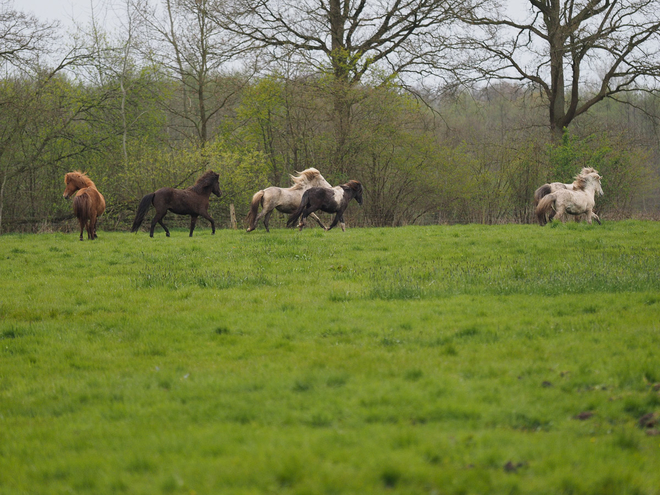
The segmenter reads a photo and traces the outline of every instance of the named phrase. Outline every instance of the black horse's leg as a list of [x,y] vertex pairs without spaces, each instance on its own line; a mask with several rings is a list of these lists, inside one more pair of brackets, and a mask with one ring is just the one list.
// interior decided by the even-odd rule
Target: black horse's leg
[[342,214],[343,216],[343,211],[339,211],[335,216],[332,223],[328,228],[327,230],[329,231],[330,230],[334,227],[336,226],[340,219],[341,218],[342,218],[342,222],[343,224],[343,219]]
[[345,232],[345,224],[343,216],[343,212],[339,217],[340,227],[341,225],[342,232]]
[[190,237],[194,236],[193,235],[193,231],[195,227],[198,216],[196,215],[191,215],[190,231],[189,236]]
[[80,241],[83,241],[83,234],[85,230],[85,222],[81,219],[79,219],[80,227]]
[[166,233],[166,236],[169,237],[170,235],[169,231],[162,221],[162,219],[168,211],[162,212],[162,213],[157,211],[157,212],[153,219],[151,223],[150,232],[150,237],[153,237],[155,227],[156,223],[158,223],[162,226]]
[[[215,223],[213,219],[208,213],[209,212],[201,212],[202,217],[209,221],[211,225],[212,229],[212,234],[215,234]],[[192,236],[192,232],[191,230],[191,234]]]

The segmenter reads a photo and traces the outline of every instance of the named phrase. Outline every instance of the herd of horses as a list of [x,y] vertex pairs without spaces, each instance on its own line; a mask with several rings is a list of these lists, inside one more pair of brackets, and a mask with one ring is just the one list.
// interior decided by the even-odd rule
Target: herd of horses
[[[303,228],[308,217],[315,219],[324,230],[331,230],[339,223],[345,232],[344,213],[353,198],[362,206],[363,200],[363,185],[356,179],[334,187],[328,183],[316,168],[308,168],[296,176],[290,175],[293,186],[286,188],[272,186],[253,194],[247,219],[247,233],[255,230],[259,221],[263,221],[265,229],[269,232],[269,219],[275,209],[290,216],[286,226]],[[160,224],[169,238],[170,232],[162,221],[168,211],[181,215],[191,215],[189,236],[192,237],[199,215],[210,222],[213,235],[215,231],[215,222],[208,212],[209,198],[212,193],[220,198],[219,174],[209,170],[200,176],[193,186],[183,189],[165,187],[144,196],[139,204],[130,232],[136,232],[140,227],[149,209],[154,206],[156,213],[151,222],[149,235],[153,237],[156,224]],[[567,214],[574,216],[577,221],[583,214],[591,225],[593,217],[600,225],[600,219],[593,211],[595,204],[595,194],[603,195],[600,175],[592,168],[584,167],[571,184],[556,182],[545,184],[537,189],[534,195],[535,211],[539,224],[543,226],[556,217],[564,222]],[[97,239],[96,229],[99,216],[105,211],[105,199],[85,172],[75,171],[66,174],[64,179],[66,187],[63,196],[69,199],[74,193],[73,210],[80,224],[80,241],[86,229],[89,240]],[[326,227],[315,213],[319,211],[336,214],[330,226]]]

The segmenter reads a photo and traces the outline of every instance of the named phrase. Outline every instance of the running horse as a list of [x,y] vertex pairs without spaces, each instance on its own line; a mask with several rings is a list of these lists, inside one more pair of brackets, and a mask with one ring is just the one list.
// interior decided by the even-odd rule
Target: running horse
[[300,217],[299,230],[303,229],[306,218],[314,212],[320,210],[329,213],[335,213],[335,217],[331,225],[324,230],[330,231],[339,221],[343,232],[345,229],[343,214],[352,199],[355,199],[361,206],[363,202],[362,194],[363,188],[360,181],[352,180],[347,183],[337,186],[331,189],[316,187],[308,189],[303,195],[298,209],[292,214],[287,223],[287,227],[293,227]]
[[219,186],[219,174],[209,170],[199,177],[195,184],[185,189],[177,189],[169,187],[165,187],[144,196],[139,205],[132,227],[130,232],[136,232],[142,223],[147,212],[152,205],[156,208],[156,214],[152,220],[150,228],[150,237],[153,237],[155,226],[158,222],[165,231],[167,237],[170,237],[170,233],[162,220],[168,211],[181,215],[190,215],[191,219],[189,236],[192,237],[198,216],[201,216],[211,222],[212,234],[215,234],[215,222],[208,212],[210,193],[220,197],[221,193]]
[[83,241],[83,233],[86,228],[89,241],[97,238],[97,224],[98,218],[105,210],[105,201],[103,196],[97,189],[93,181],[84,173],[79,171],[75,171],[65,174],[64,181],[66,186],[63,196],[66,200],[76,192],[73,202],[73,211],[79,222],[80,226],[80,241]]
[[595,192],[603,196],[603,191],[601,185],[601,176],[596,172],[577,175],[572,189],[560,189],[543,197],[539,202],[535,212],[537,216],[540,226],[547,224],[546,215],[555,212],[557,218],[564,222],[564,214],[578,215],[586,214],[588,224],[591,224],[594,217],[599,224],[601,224],[599,217],[593,211],[595,204]]
[[[248,225],[247,232],[255,230],[259,220],[263,219],[264,226],[267,232],[269,232],[269,220],[274,209],[287,214],[294,212],[299,206],[304,192],[312,187],[319,187],[331,189],[332,187],[324,178],[318,170],[314,168],[309,168],[300,172],[296,176],[290,175],[291,179],[295,184],[289,188],[282,188],[274,186],[261,190],[254,194],[251,201],[250,210],[246,220]],[[327,228],[316,215],[312,213],[312,217],[325,229]],[[260,204],[263,210],[257,214]]]

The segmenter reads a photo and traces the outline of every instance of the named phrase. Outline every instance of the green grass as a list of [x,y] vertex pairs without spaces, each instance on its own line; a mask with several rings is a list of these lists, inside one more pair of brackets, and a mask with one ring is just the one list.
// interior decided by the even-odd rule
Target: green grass
[[[660,494],[660,438],[639,427],[639,417],[660,410],[660,319],[660,223],[630,221],[593,226],[570,224],[549,228],[511,225],[350,229],[344,232],[274,230],[270,233],[198,230],[191,240],[183,229],[171,232],[173,236],[101,232],[98,241],[79,242],[75,234],[0,236],[0,493],[353,494],[357,493],[520,494]],[[575,417],[586,410],[595,413],[583,421]]]

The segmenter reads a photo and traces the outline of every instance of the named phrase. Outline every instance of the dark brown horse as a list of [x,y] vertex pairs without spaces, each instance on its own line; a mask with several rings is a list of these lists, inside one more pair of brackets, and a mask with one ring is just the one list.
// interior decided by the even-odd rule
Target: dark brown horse
[[156,223],[160,224],[166,232],[166,236],[170,237],[170,232],[162,220],[168,211],[181,215],[190,215],[191,219],[189,236],[192,237],[197,219],[200,215],[211,223],[212,233],[215,234],[215,222],[208,212],[210,193],[220,197],[219,174],[209,170],[202,175],[193,186],[182,190],[168,187],[162,188],[153,193],[145,195],[140,203],[130,232],[136,232],[142,223],[146,213],[152,204],[157,211],[151,223],[150,230],[150,237],[153,237],[154,230]]
[[292,214],[287,223],[287,227],[293,227],[296,221],[300,218],[299,229],[302,230],[306,218],[312,213],[319,210],[329,213],[336,213],[335,217],[331,225],[324,230],[329,230],[336,226],[338,222],[341,222],[342,230],[345,230],[343,214],[351,200],[355,199],[360,206],[363,203],[362,196],[363,189],[361,183],[355,180],[352,180],[347,183],[331,188],[314,187],[305,191],[302,197],[300,205],[296,211]]
[[73,201],[73,210],[80,224],[80,241],[83,241],[83,232],[86,228],[89,241],[97,238],[96,230],[98,218],[105,210],[105,201],[103,196],[96,188],[95,184],[88,178],[86,174],[78,171],[65,174],[64,180],[66,187],[62,197],[67,199],[77,191],[76,195]]

